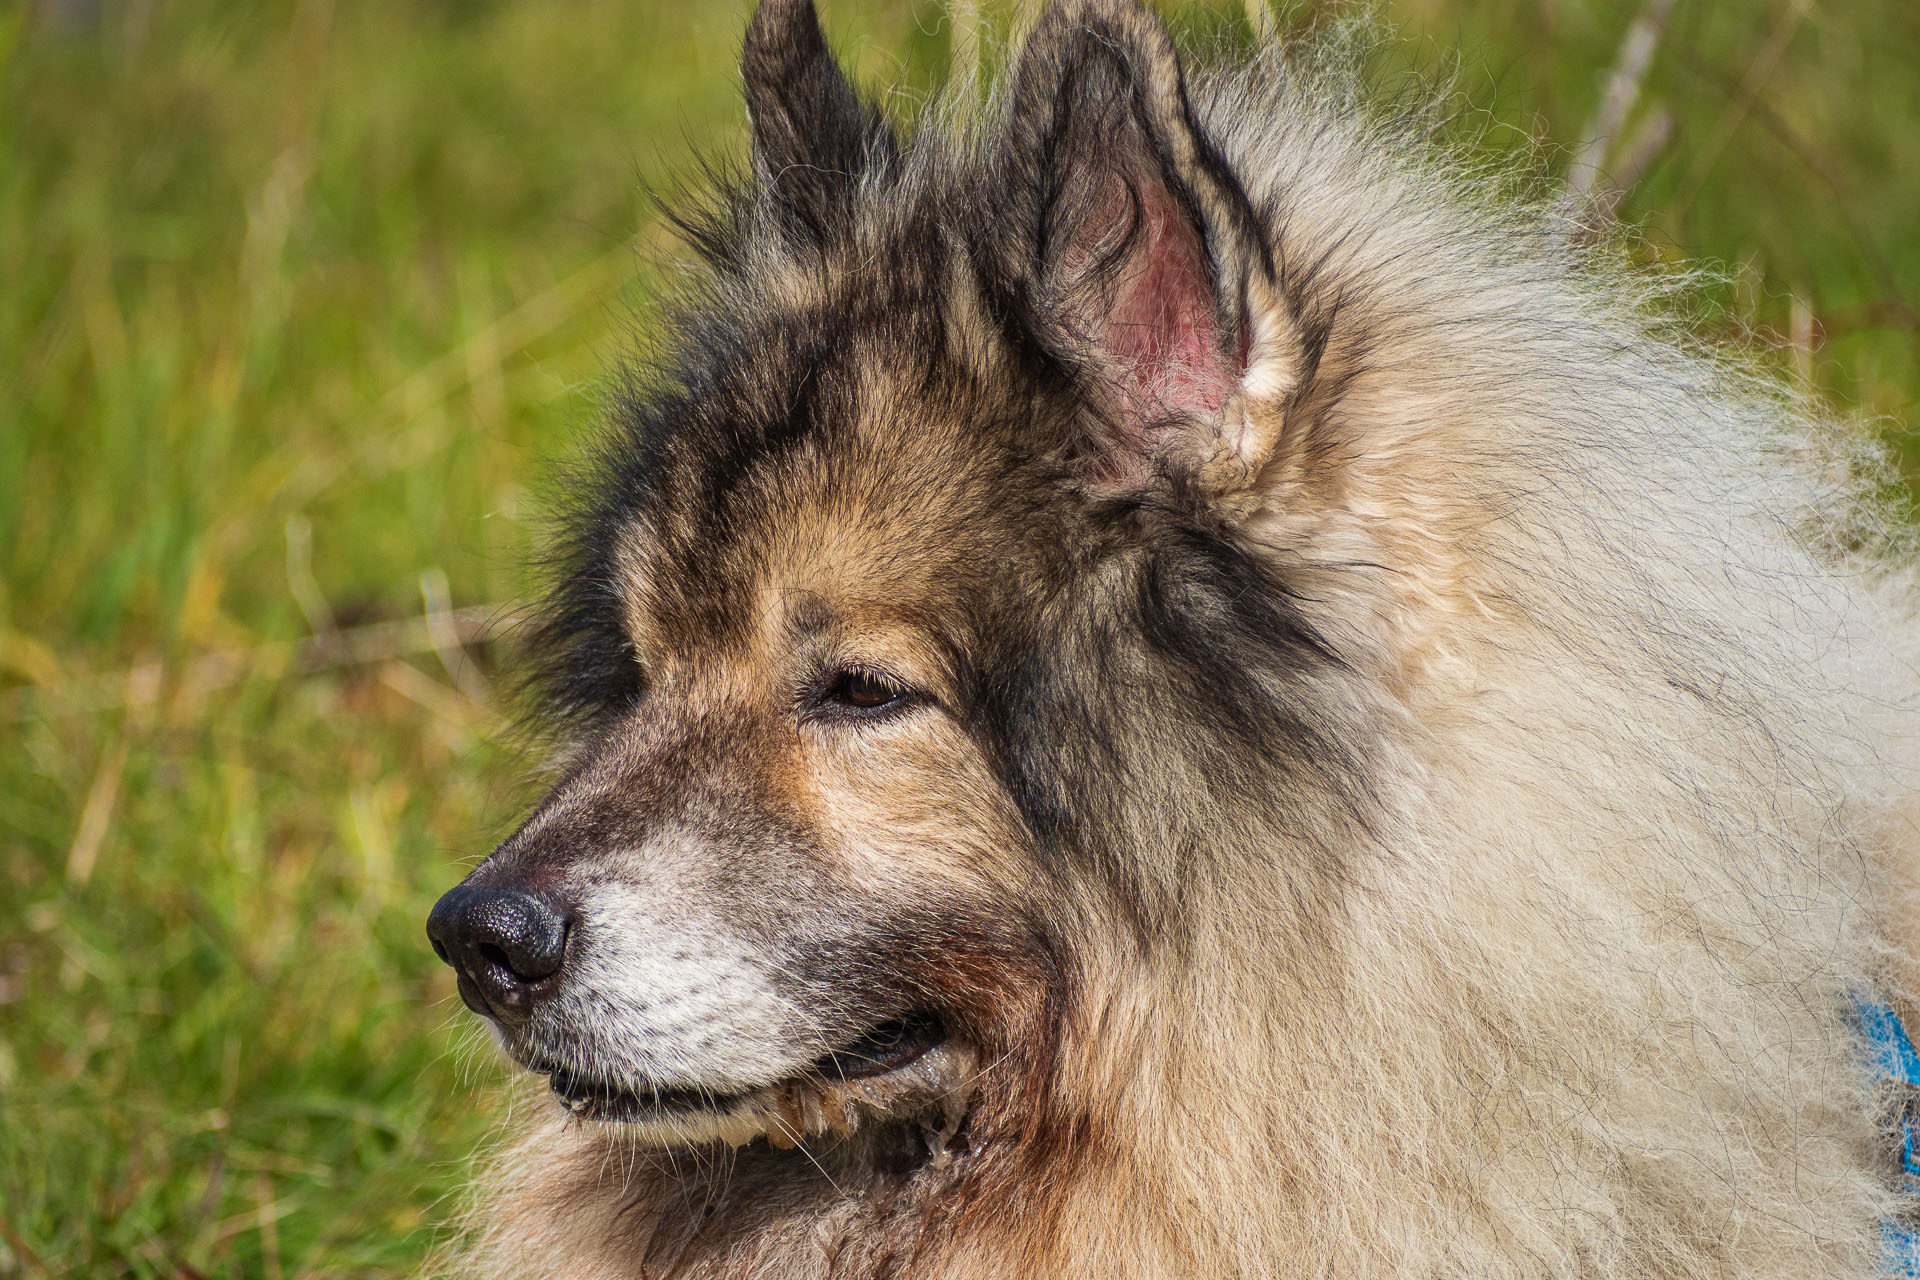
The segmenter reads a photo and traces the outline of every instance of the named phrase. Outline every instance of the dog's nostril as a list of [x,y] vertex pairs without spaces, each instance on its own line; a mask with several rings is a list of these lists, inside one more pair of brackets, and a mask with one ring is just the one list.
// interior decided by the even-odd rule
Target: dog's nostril
[[558,973],[563,964],[569,922],[556,905],[545,898],[522,890],[462,885],[442,897],[428,921],[428,935],[436,953],[460,973],[463,998],[478,1011],[499,1018],[528,1016],[534,1000],[550,992],[545,981]]
[[462,911],[462,933],[478,959],[503,968],[514,978],[530,985],[557,973],[564,954],[566,921],[551,904],[534,895],[508,890],[478,891]]

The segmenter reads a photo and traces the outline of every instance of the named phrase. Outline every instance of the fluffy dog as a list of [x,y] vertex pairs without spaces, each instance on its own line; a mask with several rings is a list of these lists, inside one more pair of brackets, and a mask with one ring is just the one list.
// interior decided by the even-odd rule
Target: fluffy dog
[[564,739],[562,778],[521,829],[435,909],[429,933],[510,1055],[553,1087],[479,1208],[466,1271],[513,1277],[1708,1277],[1868,1277],[1898,1198],[1888,1102],[1865,1070],[1854,1010],[1867,997],[1902,998],[1916,735],[1913,612],[1871,549],[1834,436],[1796,397],[1672,337],[1638,281],[1572,248],[1554,214],[1482,194],[1487,182],[1306,51],[1189,75],[1161,23],[1128,0],[1061,0],[1044,13],[983,110],[969,91],[903,130],[861,102],[827,51],[809,0],[764,0],[744,43],[753,168],[684,223],[702,263],[654,363],[629,381],[572,516],[537,647],[543,704]]

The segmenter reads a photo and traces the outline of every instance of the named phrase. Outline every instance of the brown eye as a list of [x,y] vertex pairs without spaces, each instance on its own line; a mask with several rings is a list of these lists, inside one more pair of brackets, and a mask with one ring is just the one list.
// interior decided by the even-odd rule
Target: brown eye
[[816,682],[798,691],[797,709],[803,717],[848,721],[877,721],[931,701],[930,696],[886,674],[870,670],[844,668],[823,671]]
[[831,690],[830,700],[855,709],[871,710],[886,706],[900,698],[903,691],[887,681],[866,672],[846,672],[841,675]]

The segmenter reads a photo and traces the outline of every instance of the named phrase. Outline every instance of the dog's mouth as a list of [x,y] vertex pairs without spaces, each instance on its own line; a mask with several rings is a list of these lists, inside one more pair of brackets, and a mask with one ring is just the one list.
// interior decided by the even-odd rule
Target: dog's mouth
[[656,1128],[666,1137],[742,1139],[763,1133],[779,1145],[790,1145],[806,1133],[827,1129],[850,1132],[860,1112],[889,1112],[938,1101],[951,1101],[964,1079],[963,1063],[938,1016],[917,1012],[879,1023],[846,1045],[826,1053],[793,1075],[765,1086],[738,1091],[614,1081],[588,1076],[561,1066],[534,1065],[549,1073],[552,1090],[575,1117],[605,1123]]

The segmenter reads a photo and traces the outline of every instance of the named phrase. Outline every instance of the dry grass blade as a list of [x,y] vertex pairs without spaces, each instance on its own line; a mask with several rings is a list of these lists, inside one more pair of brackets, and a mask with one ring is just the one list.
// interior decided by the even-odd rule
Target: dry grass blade
[[128,717],[106,752],[89,789],[79,825],[66,861],[66,877],[71,884],[85,884],[91,877],[99,853],[109,829],[129,752],[136,734],[150,721],[150,710],[158,692],[160,673],[158,666],[145,665],[127,674]]
[[[1606,184],[1605,169],[1608,156],[1639,99],[1647,75],[1673,7],[1673,0],[1650,0],[1625,32],[1595,113],[1585,131],[1565,179],[1569,204],[1577,210],[1596,198],[1602,185],[1629,186],[1624,177],[1616,184]],[[1617,203],[1617,195],[1605,201],[1604,218]]]
[[[408,656],[432,653],[460,668],[472,664],[451,659],[454,652],[496,636],[519,620],[510,606],[489,605],[446,610],[436,615],[370,624],[294,642],[277,642],[201,654],[185,663],[173,683],[176,698],[191,703],[213,691],[255,678],[294,678],[336,669],[381,663]],[[14,690],[0,704],[0,720],[15,722],[35,717],[73,715],[152,705],[159,700],[164,687],[159,664],[147,663],[121,672],[62,685]]]

